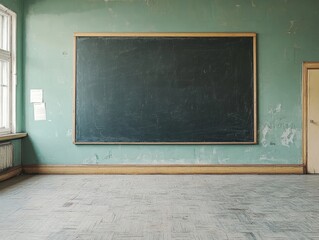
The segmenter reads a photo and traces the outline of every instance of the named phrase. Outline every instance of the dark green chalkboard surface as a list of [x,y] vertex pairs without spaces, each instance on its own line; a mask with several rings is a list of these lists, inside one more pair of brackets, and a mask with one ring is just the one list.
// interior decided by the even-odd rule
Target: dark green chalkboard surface
[[252,33],[221,34],[213,33],[135,33],[109,34],[75,34],[75,84],[74,143],[79,144],[252,144],[256,143],[256,35]]

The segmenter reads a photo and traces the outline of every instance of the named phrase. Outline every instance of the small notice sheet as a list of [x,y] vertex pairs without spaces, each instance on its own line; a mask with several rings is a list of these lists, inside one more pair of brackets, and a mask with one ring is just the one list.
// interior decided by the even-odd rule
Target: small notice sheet
[[46,120],[46,110],[45,103],[34,103],[34,120],[37,121]]
[[30,102],[33,103],[42,103],[43,101],[43,90],[41,89],[31,89],[30,92]]

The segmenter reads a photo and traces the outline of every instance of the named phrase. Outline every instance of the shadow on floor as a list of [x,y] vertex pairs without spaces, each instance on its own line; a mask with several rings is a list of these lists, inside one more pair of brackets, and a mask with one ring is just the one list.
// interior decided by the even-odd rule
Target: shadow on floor
[[1,192],[18,184],[24,183],[26,181],[33,177],[35,175],[22,175],[24,174],[17,176],[4,181],[0,182],[0,192]]

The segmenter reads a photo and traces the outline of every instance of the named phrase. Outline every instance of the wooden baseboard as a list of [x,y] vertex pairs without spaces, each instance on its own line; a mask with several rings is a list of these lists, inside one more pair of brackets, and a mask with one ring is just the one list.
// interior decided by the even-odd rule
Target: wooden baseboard
[[23,172],[29,174],[304,174],[304,169],[303,165],[27,165],[23,167]]
[[21,174],[22,170],[22,167],[20,166],[16,167],[14,167],[9,169],[5,171],[0,173],[0,182],[9,179],[18,175]]

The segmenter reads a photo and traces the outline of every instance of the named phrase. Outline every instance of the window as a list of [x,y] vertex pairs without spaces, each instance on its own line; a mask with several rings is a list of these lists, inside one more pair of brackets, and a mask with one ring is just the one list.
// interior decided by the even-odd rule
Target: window
[[10,10],[1,5],[0,6],[0,135],[6,134],[15,133],[15,115],[16,109],[15,105],[16,87],[16,14]]

